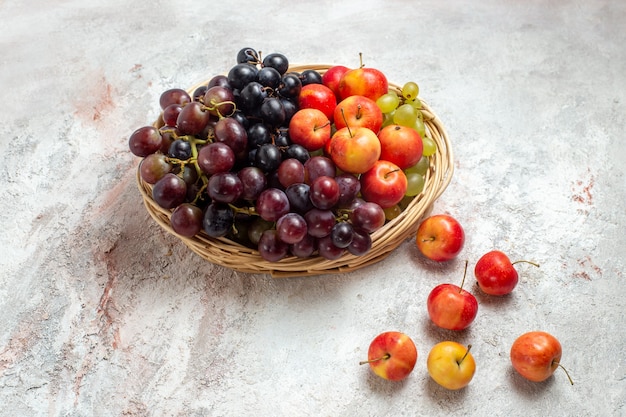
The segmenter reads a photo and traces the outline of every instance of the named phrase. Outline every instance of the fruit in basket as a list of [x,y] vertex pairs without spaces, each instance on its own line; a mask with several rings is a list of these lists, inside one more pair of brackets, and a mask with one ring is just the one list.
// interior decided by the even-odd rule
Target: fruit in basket
[[544,331],[532,331],[523,334],[517,338],[511,346],[510,357],[514,369],[522,376],[530,381],[539,382],[547,380],[559,366],[564,370],[572,386],[573,382],[566,369],[560,364],[562,353],[562,346],[556,337]]
[[340,99],[344,99],[350,96],[359,95],[367,97],[374,101],[384,94],[388,93],[389,87],[388,81],[384,73],[377,69],[366,67],[361,63],[360,67],[346,71],[341,78],[338,87]]
[[312,108],[320,110],[332,122],[335,109],[337,105],[337,100],[332,90],[322,84],[309,84],[302,87],[298,99],[298,105],[300,109],[308,109]]
[[416,233],[416,243],[419,250],[424,256],[432,260],[440,262],[447,261],[455,258],[461,251],[464,245],[465,239],[465,235],[464,230],[461,225],[456,219],[449,215],[441,214],[437,214],[424,219],[420,224]]
[[376,102],[364,96],[354,95],[343,100],[335,107],[333,119],[337,130],[347,127],[354,129],[358,127],[364,127],[372,130],[375,134],[379,132],[383,122],[383,114]]
[[[164,92],[158,101],[163,113],[155,125],[138,129],[129,139],[129,150],[143,159],[139,171],[141,180],[150,185],[151,201],[169,212],[172,229],[181,236],[190,236],[198,229],[211,238],[226,238],[256,249],[263,259],[277,261],[287,256],[317,256],[335,260],[348,252],[356,256],[365,255],[372,247],[371,233],[401,211],[399,200],[408,201],[408,180],[401,167],[382,158],[380,140],[376,134],[381,130],[383,117],[375,98],[382,93],[381,84],[388,91],[388,82],[380,71],[362,66],[354,70],[338,65],[325,71],[289,69],[288,59],[282,54],[263,55],[251,48],[243,48],[237,55],[236,63],[223,75],[218,75],[190,91],[171,89]],[[400,103],[409,100],[394,93]],[[340,83],[347,97],[340,98]]]
[[381,154],[380,158],[392,162],[402,169],[408,168],[416,164],[421,159],[423,150],[422,139],[418,132],[412,128],[398,125],[388,125],[381,130],[378,134],[381,148]]
[[433,323],[442,328],[450,330],[462,330],[467,328],[474,320],[477,314],[478,308],[478,303],[474,295],[463,289],[463,285],[467,269],[467,261],[466,263],[464,277],[461,286],[448,283],[438,285],[431,290],[427,299],[427,308],[429,316]]
[[452,390],[457,390],[463,388],[469,384],[475,374],[476,364],[471,352],[470,354],[471,345],[466,347],[459,343],[452,341],[443,341],[432,347],[427,359],[427,369],[429,374],[433,380],[443,387]]
[[381,152],[381,145],[379,140],[375,133],[370,129],[366,127],[343,127],[334,133],[328,145],[328,152],[331,158],[338,168],[346,172],[354,174],[361,174],[371,169],[379,159]]
[[309,151],[316,151],[322,149],[326,143],[331,137],[331,123],[327,116],[319,109],[311,108],[307,109],[301,109],[296,112],[289,123],[289,134],[291,139],[294,143],[302,146]]
[[518,274],[513,265],[523,262],[539,267],[539,265],[533,262],[523,260],[512,262],[506,254],[497,250],[493,250],[483,255],[476,263],[474,273],[480,289],[486,294],[499,296],[511,293],[518,283]]
[[393,381],[399,381],[405,379],[413,370],[417,360],[418,354],[417,349],[412,339],[404,333],[396,331],[388,331],[380,334],[374,338],[369,346],[367,360],[360,362],[360,365],[368,364],[373,372],[381,378]]
[[366,200],[376,203],[383,208],[391,207],[399,203],[405,195],[407,188],[407,179],[405,173],[396,165],[391,162],[380,159],[376,161],[371,169],[361,175],[361,193]]

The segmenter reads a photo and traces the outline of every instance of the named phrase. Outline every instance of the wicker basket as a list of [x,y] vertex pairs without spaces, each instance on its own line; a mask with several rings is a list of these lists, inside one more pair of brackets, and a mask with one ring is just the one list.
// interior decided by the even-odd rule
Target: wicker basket
[[[372,234],[372,249],[363,256],[355,256],[347,252],[338,259],[328,260],[319,256],[313,256],[309,258],[301,258],[290,256],[278,262],[270,262],[263,259],[257,251],[225,238],[212,238],[202,232],[191,238],[178,235],[172,230],[169,220],[172,211],[161,208],[152,200],[152,186],[144,182],[137,171],[137,182],[147,210],[151,216],[163,229],[177,237],[194,252],[208,261],[240,272],[251,273],[265,273],[275,277],[295,277],[348,272],[356,270],[380,261],[409,237],[415,234],[421,218],[427,214],[433,203],[443,192],[451,181],[453,170],[453,153],[444,125],[424,101],[422,111],[428,134],[437,144],[437,152],[430,157],[430,167],[425,176],[425,184],[423,192],[414,198],[400,215],[383,226]],[[323,73],[331,66],[328,65],[304,65],[290,67],[291,71],[301,72],[307,69],[313,69]],[[400,87],[390,82],[390,88],[400,94]],[[190,93],[204,83],[200,83],[188,89]],[[160,127],[158,120],[154,125]]]

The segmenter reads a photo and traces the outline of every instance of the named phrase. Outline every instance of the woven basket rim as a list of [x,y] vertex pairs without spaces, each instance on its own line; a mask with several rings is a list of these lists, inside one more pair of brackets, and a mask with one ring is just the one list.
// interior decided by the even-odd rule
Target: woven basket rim
[[[409,203],[399,216],[387,223],[372,234],[372,247],[369,252],[361,256],[355,256],[346,251],[339,259],[328,260],[318,255],[307,258],[288,257],[278,262],[270,262],[263,259],[256,250],[225,238],[211,238],[202,231],[194,237],[181,236],[173,230],[169,221],[171,210],[163,209],[154,202],[151,194],[152,186],[143,181],[138,166],[136,176],[137,184],[147,210],[152,219],[167,232],[181,240],[188,248],[207,261],[242,273],[267,274],[275,278],[322,275],[350,272],[378,262],[385,258],[404,241],[416,232],[420,220],[429,213],[435,200],[439,198],[450,183],[454,172],[453,152],[447,132],[442,122],[429,106],[427,102],[420,98],[424,120],[428,134],[437,144],[437,152],[430,157],[430,166],[425,176],[424,190]],[[322,73],[334,65],[322,64],[302,64],[289,66],[289,71],[299,72],[309,69]],[[189,93],[206,84],[209,80],[204,80],[187,89]],[[390,88],[399,94],[400,86],[389,81]],[[153,124],[159,126],[160,117]]]

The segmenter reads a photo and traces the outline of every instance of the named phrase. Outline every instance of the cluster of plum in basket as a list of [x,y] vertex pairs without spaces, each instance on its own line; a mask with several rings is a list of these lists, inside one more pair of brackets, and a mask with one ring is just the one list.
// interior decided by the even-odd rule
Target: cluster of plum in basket
[[139,128],[128,138],[131,152],[142,159],[139,168],[141,180],[150,185],[153,202],[169,212],[171,227],[179,236],[190,237],[203,233],[212,238],[225,238],[256,249],[266,261],[278,261],[289,255],[304,258],[317,255],[327,259],[337,259],[348,252],[359,257],[372,248],[372,233],[400,214],[410,201],[423,191],[425,175],[429,168],[429,156],[436,152],[436,143],[426,135],[417,83],[409,82],[393,90],[381,70],[361,66],[354,68],[338,65],[321,68],[310,66],[290,67],[288,59],[280,53],[262,54],[251,48],[243,48],[237,53],[236,62],[227,73],[218,75],[190,90],[171,88],[160,95],[161,116],[155,124]]

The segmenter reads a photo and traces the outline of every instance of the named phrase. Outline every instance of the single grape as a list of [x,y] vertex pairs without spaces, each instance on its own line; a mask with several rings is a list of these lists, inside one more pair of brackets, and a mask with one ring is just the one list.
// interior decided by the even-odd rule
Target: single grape
[[265,230],[273,229],[274,222],[267,221],[257,216],[256,217],[249,226],[247,231],[249,240],[253,246],[257,246],[262,235]]
[[203,172],[208,175],[212,175],[219,172],[226,172],[231,170],[235,163],[235,155],[232,149],[226,144],[219,142],[214,142],[200,148],[198,152],[197,163],[201,170]]
[[270,126],[277,127],[283,124],[286,118],[286,114],[282,103],[280,99],[274,97],[270,97],[263,100],[259,110],[260,116],[263,121]]
[[267,173],[274,171],[278,168],[281,162],[282,158],[281,153],[278,147],[271,143],[267,143],[258,148],[255,157],[255,165],[263,171]]
[[360,256],[364,255],[370,251],[372,244],[372,240],[370,234],[365,231],[365,230],[357,228],[353,228],[353,238],[350,244],[347,249],[350,253],[356,256]]
[[254,48],[246,47],[239,50],[236,56],[236,61],[239,65],[239,63],[244,63],[255,64],[259,62],[259,57],[257,52]]
[[271,262],[276,262],[287,256],[289,252],[289,245],[279,239],[276,230],[270,229],[263,232],[258,243],[258,249],[259,253],[264,260]]
[[261,105],[268,96],[266,88],[258,82],[254,81],[247,84],[241,89],[238,99],[239,108],[245,112],[243,113],[249,114],[253,110],[255,110],[261,106]]
[[360,191],[361,185],[359,179],[355,175],[348,173],[343,173],[336,176],[335,179],[339,187],[340,195],[337,205],[341,207],[345,207],[349,205],[357,196]]
[[406,169],[405,168],[405,173],[409,174],[410,173],[416,173],[424,176],[429,169],[430,165],[430,161],[428,157],[423,155],[417,163],[413,166]]
[[384,94],[377,99],[376,103],[381,111],[384,113],[390,113],[396,109],[399,105],[400,101],[398,95],[394,92],[391,92]]
[[224,143],[230,147],[236,156],[242,155],[247,151],[248,143],[248,138],[246,129],[235,119],[229,117],[225,117],[220,119],[215,125],[214,130],[214,141]]
[[152,190],[152,198],[161,208],[170,209],[177,207],[185,201],[187,193],[187,185],[183,179],[172,173],[167,173],[160,180],[156,182]]
[[273,89],[277,89],[281,83],[282,75],[275,68],[269,67],[264,67],[259,70],[257,76],[257,80],[262,86],[267,87]]
[[403,86],[401,90],[402,96],[407,100],[411,100],[411,101],[415,100],[418,96],[419,92],[419,87],[417,83],[410,81],[411,82],[406,82]]
[[285,98],[297,100],[302,88],[302,83],[298,75],[290,73],[291,74],[285,74],[282,78],[278,90],[279,95]]
[[182,139],[178,139],[173,141],[168,150],[168,156],[172,158],[181,160],[182,161],[188,160],[192,155],[192,148],[191,144],[187,141]]
[[386,220],[388,221],[392,220],[396,218],[401,214],[402,210],[399,206],[397,204],[392,206],[384,208],[385,216]]
[[291,158],[295,158],[303,164],[305,164],[311,157],[308,151],[302,145],[296,144],[290,144],[284,152],[284,158],[286,159]]
[[171,127],[175,127],[177,122],[178,117],[183,107],[176,103],[175,103],[166,107],[163,111],[162,117],[164,122],[165,126]]
[[286,56],[282,54],[278,53],[272,53],[267,55],[263,58],[262,65],[264,67],[271,67],[276,69],[281,75],[286,73],[286,72],[289,67],[289,62]]
[[330,260],[334,260],[339,258],[345,253],[345,249],[337,246],[333,243],[330,235],[323,237],[318,239],[318,251],[321,257]]
[[262,191],[256,201],[255,207],[258,214],[264,219],[268,221],[276,221],[281,217],[290,211],[290,204],[285,192],[276,188],[268,188]]
[[385,224],[385,213],[381,206],[373,202],[365,202],[354,208],[350,216],[350,219],[354,227],[362,229],[369,233],[371,233],[377,230]]
[[207,206],[203,219],[203,229],[208,236],[216,238],[226,236],[230,231],[234,223],[234,214],[232,208],[226,204],[213,202]]
[[435,141],[429,137],[427,136],[423,136],[422,140],[423,144],[423,155],[427,157],[431,156],[435,154],[437,150],[437,146]]
[[263,123],[259,122],[251,125],[247,129],[248,145],[253,148],[257,148],[264,144],[271,143],[271,134],[270,129]]
[[405,195],[410,196],[416,196],[422,192],[424,188],[425,182],[424,176],[418,173],[414,172],[406,173],[407,179],[407,190]]
[[241,196],[241,198],[252,201],[258,198],[259,194],[267,187],[267,180],[262,170],[256,167],[245,167],[237,172],[237,174],[242,183],[243,189]]
[[291,245],[289,249],[290,253],[295,256],[301,258],[308,258],[314,253],[317,248],[317,240],[312,236],[308,234],[298,242]]
[[418,117],[418,111],[413,107],[409,104],[401,104],[395,111],[393,118],[394,123],[403,126],[409,127],[413,127]]
[[231,115],[235,109],[235,97],[231,89],[221,86],[214,86],[206,90],[203,101],[208,108],[209,113],[215,116],[224,117]]
[[187,237],[191,237],[194,236],[202,230],[203,214],[202,210],[198,207],[189,203],[183,203],[177,207],[172,213],[170,218],[170,222],[173,229],[177,234]]
[[322,75],[318,72],[316,70],[308,69],[301,72],[299,77],[300,77],[303,86],[310,84],[322,84]]
[[280,217],[276,224],[276,230],[278,238],[282,241],[289,244],[293,244],[298,242],[306,236],[308,230],[306,220],[299,214],[291,212]]
[[229,83],[233,89],[239,90],[248,84],[255,81],[257,78],[258,69],[255,65],[247,63],[239,63],[231,68],[228,73],[227,78]]
[[298,183],[303,183],[305,174],[304,173],[304,165],[298,160],[293,158],[289,158],[281,162],[277,170],[278,180],[282,186],[286,188],[293,184]]
[[317,178],[321,176],[334,177],[336,174],[336,167],[334,163],[330,158],[321,155],[317,155],[309,158],[304,164],[305,168],[305,182],[310,184]]
[[310,186],[305,183],[296,183],[288,186],[285,190],[285,194],[287,195],[290,205],[291,210],[298,213],[303,214],[309,211],[314,207],[310,199]]
[[314,208],[305,213],[304,217],[307,223],[308,234],[314,237],[319,238],[329,235],[336,221],[334,213],[330,210],[323,210]]
[[210,113],[204,110],[203,105],[198,102],[191,102],[183,107],[178,116],[176,124],[180,133],[184,135],[199,135],[208,125],[210,118]]
[[233,203],[239,199],[243,192],[243,184],[235,172],[221,172],[213,175],[208,179],[207,192],[210,198],[214,201],[222,203]]
[[283,97],[279,97],[279,101],[280,100],[282,105],[285,112],[285,120],[283,124],[288,125],[294,114],[298,111],[298,107],[296,103],[292,100]]
[[162,137],[160,131],[156,128],[152,126],[145,126],[139,128],[133,132],[129,138],[129,147],[131,152],[135,155],[141,157],[145,157],[160,150],[162,146]]
[[209,80],[209,81],[206,87],[207,90],[215,86],[219,86],[227,88],[231,90],[233,90],[232,86],[229,84],[227,75],[219,74],[214,76]]
[[174,89],[169,89],[161,93],[159,101],[161,109],[163,110],[167,107],[172,104],[184,105],[191,102],[192,100],[188,92],[182,89],[178,88],[172,88]]
[[166,174],[172,171],[173,166],[168,162],[165,155],[159,153],[155,153],[147,156],[141,161],[139,169],[141,178],[146,182],[150,184],[154,184]]
[[354,235],[354,231],[353,227],[350,223],[343,221],[335,223],[332,229],[330,235],[332,243],[339,248],[347,248],[353,240]]
[[339,186],[338,185],[334,178],[326,176],[320,176],[310,183],[310,199],[314,206],[320,209],[330,209],[336,205],[339,200],[340,194]]

